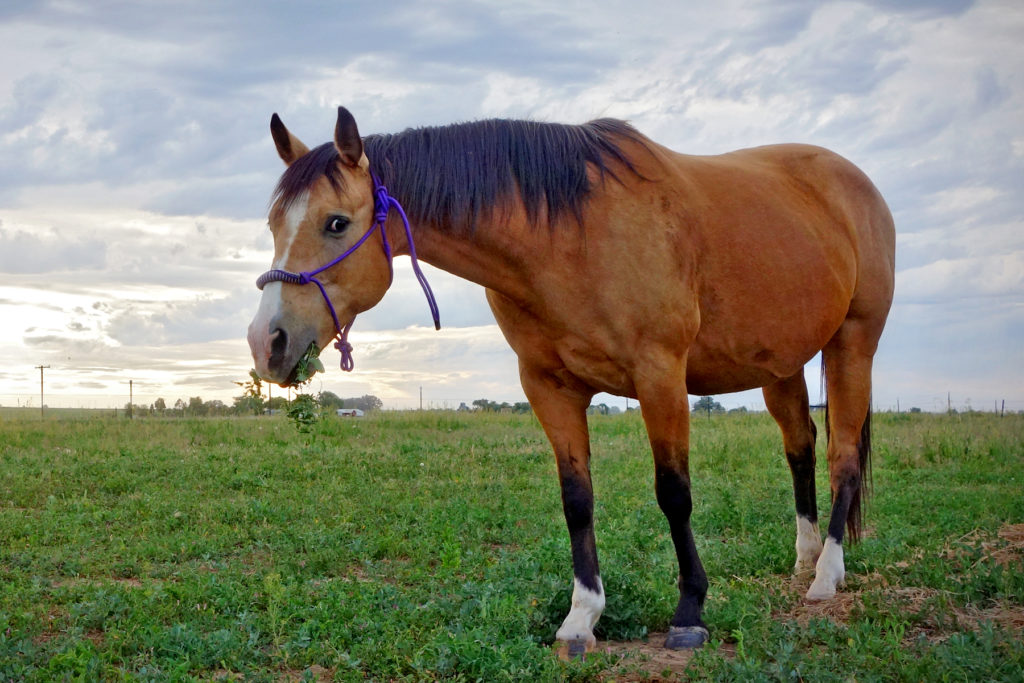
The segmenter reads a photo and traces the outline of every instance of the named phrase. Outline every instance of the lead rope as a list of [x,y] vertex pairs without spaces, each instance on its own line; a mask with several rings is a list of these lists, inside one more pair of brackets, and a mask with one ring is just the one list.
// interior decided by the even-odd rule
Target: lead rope
[[439,310],[433,293],[419,265],[410,224],[407,215],[398,200],[391,196],[375,174],[371,174],[374,186],[375,207],[374,224],[356,243],[342,254],[328,263],[314,270],[295,273],[279,269],[270,270],[257,277],[256,285],[261,291],[267,283],[278,281],[293,284],[303,285],[311,283],[316,284],[331,314],[337,334],[334,346],[341,354],[340,367],[343,371],[350,372],[355,368],[352,353],[353,347],[348,341],[348,335],[354,323],[354,319],[342,328],[324,285],[316,276],[322,272],[341,262],[362,245],[376,229],[380,229],[383,247],[389,267],[390,279],[393,279],[393,262],[392,253],[384,225],[391,208],[396,209],[402,220],[407,238],[412,266],[417,279],[426,297],[436,330],[440,330]]

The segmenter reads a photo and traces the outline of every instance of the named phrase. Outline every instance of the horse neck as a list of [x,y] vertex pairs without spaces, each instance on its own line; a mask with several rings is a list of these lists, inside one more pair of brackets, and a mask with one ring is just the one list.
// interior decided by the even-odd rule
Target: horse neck
[[[420,224],[413,227],[413,235],[418,259],[462,278],[513,297],[525,295],[525,267],[528,260],[523,258],[537,229],[523,229],[526,223],[512,218],[498,226],[480,225],[472,233],[436,225]],[[408,243],[402,225],[389,222],[389,234],[397,254],[409,254]]]

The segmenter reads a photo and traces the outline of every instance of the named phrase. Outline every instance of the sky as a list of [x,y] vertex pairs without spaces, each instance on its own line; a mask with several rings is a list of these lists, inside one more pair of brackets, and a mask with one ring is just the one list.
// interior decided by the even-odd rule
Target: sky
[[[713,2],[537,0],[252,3],[246,0],[13,2],[0,4],[0,343],[0,405],[39,405],[39,365],[45,367],[45,404],[52,406],[123,407],[131,391],[136,404],[200,397],[230,403],[252,364],[244,334],[260,300],[254,279],[270,265],[273,244],[265,222],[269,196],[283,168],[268,133],[273,111],[309,146],[330,140],[339,104],[352,110],[364,135],[496,116],[576,123],[607,115],[626,119],[649,137],[680,152],[710,154],[775,142],[807,142],[831,148],[865,169],[886,198],[897,223],[897,295],[873,366],[876,409],[957,408],[1024,410],[1024,4],[1017,0],[874,0],[855,2],[717,0]],[[451,407],[477,399],[522,401],[515,357],[503,341],[479,287],[425,265],[440,306],[444,329],[436,333],[406,258],[398,258],[393,288],[351,331],[356,372],[342,373],[333,348],[322,353],[327,370],[311,387],[344,396],[376,395],[391,409],[427,407]],[[764,408],[759,391],[715,397],[726,407]],[[812,402],[818,399],[817,364],[806,369]],[[600,394],[594,401],[624,407],[624,399]]]

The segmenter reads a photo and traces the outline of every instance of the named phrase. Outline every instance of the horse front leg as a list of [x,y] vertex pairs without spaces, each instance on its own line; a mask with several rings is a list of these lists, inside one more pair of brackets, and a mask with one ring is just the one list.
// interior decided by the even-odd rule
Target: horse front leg
[[605,596],[599,570],[593,522],[593,491],[589,466],[590,450],[586,413],[592,394],[566,386],[547,373],[525,367],[521,366],[521,379],[524,390],[554,450],[561,489],[563,508],[570,539],[574,581],[570,610],[556,634],[556,639],[567,643],[570,656],[578,656],[594,648],[596,641],[593,630],[605,606]]
[[665,644],[668,649],[689,649],[701,647],[709,638],[709,633],[702,620],[702,610],[708,587],[708,581],[696,548],[690,522],[692,502],[688,464],[689,446],[689,409],[685,387],[685,373],[682,367],[678,373],[657,373],[658,380],[642,388],[638,386],[642,412],[653,452],[655,469],[655,490],[658,503],[668,522],[679,565],[679,599]]

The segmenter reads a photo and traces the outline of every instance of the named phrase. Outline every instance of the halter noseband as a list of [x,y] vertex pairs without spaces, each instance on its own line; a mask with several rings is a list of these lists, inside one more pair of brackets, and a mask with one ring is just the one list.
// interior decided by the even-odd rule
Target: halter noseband
[[337,337],[334,346],[341,354],[340,366],[342,370],[350,372],[354,367],[351,344],[347,341],[348,334],[354,322],[354,318],[343,328],[322,282],[316,276],[341,262],[357,249],[379,228],[389,268],[389,282],[393,277],[392,252],[388,241],[384,224],[391,208],[396,209],[402,220],[405,229],[413,271],[426,297],[436,329],[440,329],[439,311],[432,291],[419,266],[409,220],[401,204],[390,194],[375,174],[371,173],[374,189],[374,224],[356,243],[339,256],[315,270],[296,273],[278,269],[269,270],[258,277],[256,284],[260,291],[269,282],[282,282],[301,285],[312,283],[317,285],[331,315],[337,332]]

